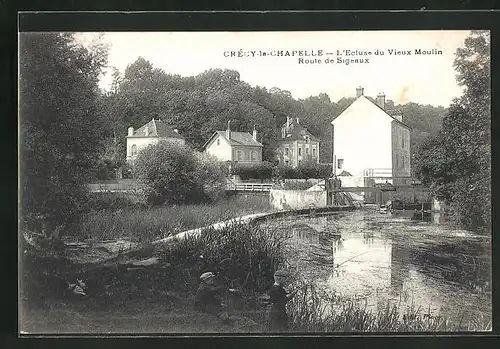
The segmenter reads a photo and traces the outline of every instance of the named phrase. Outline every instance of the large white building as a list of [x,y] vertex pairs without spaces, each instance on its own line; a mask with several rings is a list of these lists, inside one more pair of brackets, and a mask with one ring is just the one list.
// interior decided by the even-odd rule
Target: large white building
[[[411,169],[410,158],[410,146],[411,128],[403,122],[403,116],[401,112],[385,110],[385,95],[379,94],[374,102],[364,96],[364,89],[360,86],[356,91],[356,100],[331,122],[333,126],[333,156],[335,163],[335,171],[336,175],[349,174],[355,177],[409,177]],[[408,183],[410,179],[398,179],[397,183]],[[390,179],[388,183],[394,183]],[[378,178],[377,182],[382,181]]]
[[138,152],[142,149],[152,144],[156,144],[160,140],[164,140],[183,145],[185,144],[185,139],[176,131],[178,130],[172,128],[160,120],[153,119],[135,131],[133,127],[129,127],[126,139],[127,143],[127,162],[132,165],[137,156]]

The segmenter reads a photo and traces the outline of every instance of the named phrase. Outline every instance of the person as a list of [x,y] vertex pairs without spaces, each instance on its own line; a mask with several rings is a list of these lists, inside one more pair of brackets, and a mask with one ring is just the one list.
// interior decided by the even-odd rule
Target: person
[[[200,284],[197,290],[195,298],[195,307],[200,311],[216,316],[224,321],[229,321],[229,317],[227,313],[223,311],[222,303],[220,298],[222,293],[227,290],[223,285],[217,285],[216,280],[216,275],[212,272],[205,272],[200,277]],[[230,292],[235,292],[237,290],[229,289]]]
[[277,271],[274,275],[274,283],[269,292],[270,300],[272,304],[270,314],[270,328],[271,332],[282,332],[288,330],[288,317],[286,311],[286,305],[289,300],[292,299],[296,292],[291,293],[287,293],[283,286],[287,273],[284,271]]

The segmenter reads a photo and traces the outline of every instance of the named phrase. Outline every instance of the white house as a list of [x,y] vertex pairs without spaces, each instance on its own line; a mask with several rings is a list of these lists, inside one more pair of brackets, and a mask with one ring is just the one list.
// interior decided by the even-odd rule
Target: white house
[[127,155],[126,159],[129,164],[132,164],[136,158],[138,153],[141,149],[150,145],[158,143],[159,140],[164,140],[183,145],[185,144],[185,139],[178,133],[177,129],[172,128],[160,120],[153,119],[135,131],[133,127],[128,127],[128,134],[126,138],[127,148]]
[[[333,126],[333,158],[335,162],[335,174],[340,175],[348,173],[355,177],[373,177],[378,182],[385,181],[382,177],[410,177],[410,144],[411,128],[403,122],[403,116],[401,112],[385,110],[385,95],[379,94],[374,102],[363,95],[364,88],[360,87],[356,89],[356,99],[339,115],[331,122]],[[397,179],[398,183],[408,183],[410,179]],[[392,179],[387,182],[393,183]]]
[[215,157],[221,161],[228,161],[232,163],[250,164],[261,163],[262,161],[262,151],[263,145],[257,141],[257,132],[254,128],[253,134],[246,132],[238,132],[230,130],[230,122],[228,122],[228,128],[224,131],[215,131],[205,144],[203,147],[205,152]]

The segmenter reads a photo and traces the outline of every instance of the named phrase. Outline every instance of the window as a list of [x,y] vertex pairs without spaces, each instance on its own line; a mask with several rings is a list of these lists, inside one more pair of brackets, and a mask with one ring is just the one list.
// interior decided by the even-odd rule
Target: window
[[314,147],[312,150],[312,154],[315,158],[316,154],[316,150]]
[[396,154],[396,168],[399,168],[399,156],[400,155]]
[[289,161],[287,159],[285,162],[286,165],[289,165]]
[[221,145],[220,144],[220,139],[217,139],[217,146]]
[[406,167],[405,166],[405,156],[402,156],[402,168]]
[[[405,137],[404,133],[401,134],[402,143],[402,147],[404,150]],[[403,162],[404,164],[404,161]]]
[[289,149],[287,146],[285,149],[285,155],[287,155],[288,157],[289,153]]
[[241,150],[237,150],[237,159],[238,161],[242,161],[243,159],[243,152]]
[[339,169],[343,169],[343,167],[344,159],[337,159],[337,168]]
[[131,156],[133,156],[137,155],[137,147],[136,145],[132,145],[131,150]]
[[302,149],[300,146],[298,149],[298,155],[301,156],[302,154]]
[[256,151],[252,151],[251,154],[251,159],[252,161],[256,161],[258,160],[257,157],[257,153]]

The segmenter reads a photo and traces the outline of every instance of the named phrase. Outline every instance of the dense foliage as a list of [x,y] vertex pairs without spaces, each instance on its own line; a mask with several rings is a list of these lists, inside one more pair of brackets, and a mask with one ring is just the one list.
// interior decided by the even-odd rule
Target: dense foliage
[[258,179],[262,181],[269,180],[273,178],[273,167],[271,163],[267,162],[261,162],[263,163],[248,165],[241,164],[237,164],[231,167],[231,175],[237,175],[243,180],[254,179]]
[[[275,87],[268,89],[259,86],[253,87],[241,80],[238,71],[225,69],[212,69],[192,77],[181,77],[153,67],[151,63],[143,58],[139,58],[128,66],[122,77],[116,70],[111,90],[104,98],[111,134],[118,138],[119,142],[125,142],[126,129],[130,126],[138,128],[153,118],[160,118],[178,130],[194,148],[201,149],[204,144],[216,130],[225,130],[228,120],[231,120],[231,128],[236,131],[252,132],[254,124],[258,132],[258,140],[263,143],[263,159],[273,163],[276,159],[275,150],[280,133],[280,129],[288,117],[299,118],[302,125],[321,140],[320,151],[320,163],[330,163],[332,159],[332,130],[331,121],[345,109],[354,99],[350,98],[343,98],[337,102],[332,102],[326,93],[297,100],[287,91]],[[416,148],[421,140],[428,135],[437,132],[445,111],[442,107],[425,106],[414,103],[395,107],[393,101],[387,100],[388,109],[403,109],[404,119],[413,129],[412,148]]]
[[204,153],[199,153],[188,147],[161,140],[159,143],[147,147],[140,152],[134,164],[134,175],[140,183],[145,197],[145,201],[152,205],[169,204],[181,204],[212,201],[222,198],[225,188],[225,172],[221,164]]
[[231,168],[231,174],[239,176],[241,180],[258,179],[262,181],[266,180],[301,179],[308,179],[327,178],[331,176],[332,170],[331,166],[327,164],[310,163],[306,163],[296,168],[290,166],[278,165],[273,166],[270,162],[264,162],[260,164],[249,165],[237,164]]
[[436,195],[449,204],[458,222],[465,226],[481,231],[489,232],[491,225],[491,167],[490,130],[491,120],[490,41],[488,32],[475,32],[465,40],[465,46],[457,50],[456,57],[454,65],[458,73],[457,82],[465,88],[463,96],[453,102],[443,122],[442,130],[434,137],[425,142],[418,153],[416,164],[420,175],[426,184],[430,185]]
[[100,92],[98,88],[98,78],[107,60],[106,48],[97,44],[88,49],[76,44],[71,34],[45,33],[22,33],[20,37],[19,72],[20,112],[20,189],[22,222],[28,224],[28,228],[36,229],[31,223],[45,222],[47,232],[53,232],[55,227],[73,227],[85,205],[86,191],[84,186],[91,175],[90,169],[94,168],[101,148],[101,115]]

